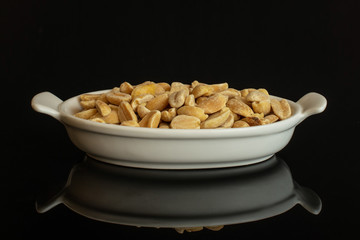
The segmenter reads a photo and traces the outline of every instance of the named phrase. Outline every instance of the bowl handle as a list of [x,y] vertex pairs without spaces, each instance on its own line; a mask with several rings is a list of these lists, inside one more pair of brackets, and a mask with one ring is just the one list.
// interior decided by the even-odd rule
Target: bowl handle
[[300,123],[301,122],[308,117],[312,115],[320,113],[324,111],[327,105],[327,101],[325,97],[318,93],[312,92],[311,92],[301,97],[297,102],[302,108],[301,118],[299,122]]
[[63,102],[63,101],[53,94],[49,92],[43,92],[34,96],[31,102],[32,107],[35,111],[49,115],[60,121],[60,113],[58,110],[59,105]]

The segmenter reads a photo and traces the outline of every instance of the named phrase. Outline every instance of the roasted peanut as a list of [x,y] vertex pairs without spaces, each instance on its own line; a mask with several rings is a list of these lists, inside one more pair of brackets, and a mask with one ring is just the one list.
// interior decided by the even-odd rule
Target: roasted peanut
[[131,105],[134,110],[136,110],[137,106],[143,103],[147,103],[149,101],[154,98],[154,95],[148,94],[146,95],[142,95],[137,97],[133,99],[132,98]]
[[80,100],[83,101],[95,100],[100,99],[98,98],[102,95],[100,94],[83,94],[81,95],[80,96]]
[[121,123],[125,121],[133,121],[137,122],[138,120],[137,116],[134,111],[130,104],[131,103],[126,102],[122,101],[124,102],[121,102],[118,108],[118,112],[119,120]]
[[271,107],[270,100],[263,100],[265,101],[256,102],[252,102],[252,107],[254,112],[257,113],[264,113],[262,114],[266,115],[271,112]]
[[169,90],[170,94],[176,92],[177,92],[184,89],[185,90],[189,93],[189,86],[184,84],[180,82],[173,82],[171,83],[170,92]]
[[197,107],[199,107],[203,109],[206,114],[211,114],[216,112],[220,110],[226,105],[228,98],[228,97],[218,93],[204,99],[198,103]]
[[147,108],[150,110],[157,110],[161,111],[165,109],[168,105],[169,101],[169,97],[167,93],[163,93],[165,94],[158,95],[154,98],[148,101],[146,105],[146,109]]
[[93,108],[94,109],[89,109],[79,112],[74,115],[76,117],[84,119],[88,119],[90,118],[97,113],[97,109]]
[[241,92],[237,90],[232,88],[229,88],[225,90],[220,92],[223,95],[228,96],[229,99],[236,97],[241,97]]
[[106,99],[112,104],[118,105],[123,101],[125,101],[130,102],[131,98],[131,95],[124,93],[120,92],[116,92],[112,91],[106,94]]
[[147,109],[145,105],[146,105],[145,103],[141,104],[137,107],[137,109],[136,110],[140,118],[142,118],[149,113],[150,113],[150,111],[148,108]]
[[174,117],[176,116],[177,112],[176,113],[176,108],[170,108],[170,109],[162,111],[161,114],[161,120],[165,122],[171,122]]
[[153,95],[157,95],[161,94],[165,92],[164,88],[162,86],[152,82],[149,82],[151,83],[137,85],[133,90],[131,94],[131,97],[134,98],[138,97],[138,96],[150,94]]
[[169,123],[165,122],[161,122],[160,121],[159,128],[167,129],[171,128],[170,127]]
[[265,101],[269,99],[269,95],[268,95],[261,91],[255,90],[256,91],[252,91],[247,94],[246,99],[247,101],[252,102],[256,102]]
[[116,124],[120,123],[118,116],[118,114],[116,110],[112,109],[110,113],[110,114],[106,115],[108,116],[103,116],[99,113],[97,113],[91,117],[89,118],[92,119],[99,118],[104,120],[106,122],[104,123],[112,124]]
[[183,115],[194,116],[200,119],[200,121],[205,121],[208,117],[208,115],[204,113],[204,109],[200,108],[201,107],[189,106],[183,106],[177,110],[177,114],[179,115]]
[[226,121],[218,128],[231,128],[233,125],[235,121],[234,119],[234,115],[230,110],[230,114]]
[[107,123],[103,120],[105,119],[99,118],[91,118],[93,119],[88,119],[91,121],[101,123]]
[[241,96],[244,97],[245,97],[251,92],[257,90],[253,88],[246,88],[248,89],[243,89],[239,92],[241,92]]
[[270,114],[264,117],[264,118],[267,122],[267,124],[273,123],[277,121],[279,118],[280,117],[278,117],[274,114]]
[[100,100],[96,100],[96,108],[99,113],[104,117],[110,114],[111,110],[110,106],[102,101]]
[[136,127],[140,127],[140,126],[138,122],[133,120],[127,120],[129,121],[125,121],[121,122],[121,126],[127,126]]
[[235,113],[245,117],[249,117],[254,113],[252,109],[246,104],[241,100],[237,98],[231,98],[227,103],[227,107],[229,107],[231,111]]
[[226,83],[220,83],[222,84],[217,84],[207,85],[199,84],[193,89],[192,94],[193,94],[195,98],[202,96],[210,96],[216,93],[218,93],[227,89],[228,88],[228,84]]
[[196,86],[192,91],[192,93],[196,99],[197,98],[203,96],[206,94],[208,95],[209,94],[212,92],[212,88],[208,85],[200,85],[200,84]]
[[174,117],[170,124],[170,128],[175,129],[199,129],[200,127],[200,119],[196,117],[192,116],[184,115],[176,115],[178,116]]
[[229,117],[231,113],[230,109],[226,107],[220,110],[220,111],[209,116],[208,119],[201,123],[201,128],[204,129],[216,128],[224,124]]
[[232,127],[233,128],[237,128],[250,127],[250,125],[246,122],[242,120],[237,120],[239,121],[235,121]]
[[195,98],[193,94],[191,94],[187,96],[184,103],[185,106],[195,106]]
[[159,85],[166,91],[170,91],[171,86],[169,86],[171,85],[165,82],[161,82],[157,84]]
[[264,121],[260,118],[255,116],[253,117],[247,117],[242,119],[242,121],[243,121],[247,123],[251,126],[256,126],[265,124]]
[[131,94],[134,88],[131,84],[127,82],[123,82],[120,86],[119,90],[121,90],[119,91],[127,94]]
[[185,89],[181,89],[181,90],[171,93],[168,99],[169,104],[171,107],[178,108],[184,105],[186,97],[188,96],[188,91]]
[[291,108],[287,100],[283,99],[279,101],[280,100],[272,99],[271,100],[271,107],[275,115],[277,116],[282,120],[289,118],[291,115]]
[[160,122],[161,116],[161,115],[160,111],[156,110],[152,110],[154,111],[151,111],[147,114],[144,117],[139,123],[139,126],[142,127],[153,128],[157,128]]
[[95,108],[96,106],[96,100],[94,99],[92,100],[86,100],[80,101],[80,105],[81,105],[83,109],[88,109]]

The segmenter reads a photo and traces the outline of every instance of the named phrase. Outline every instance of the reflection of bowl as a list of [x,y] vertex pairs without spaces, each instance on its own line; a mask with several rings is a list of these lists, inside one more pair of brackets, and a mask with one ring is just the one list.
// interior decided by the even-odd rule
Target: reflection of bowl
[[80,214],[93,219],[126,225],[156,227],[187,227],[225,225],[259,220],[280,214],[290,209],[298,203],[302,205],[313,214],[318,214],[321,209],[321,201],[317,195],[309,189],[301,187],[293,181],[290,171],[285,162],[274,156],[267,161],[248,166],[229,168],[174,171],[122,167],[99,162],[88,157],[82,162],[74,166],[68,178],[68,182],[60,193],[49,201],[36,203],[38,212],[44,212],[61,203]]
[[[289,101],[292,109],[292,116],[285,120],[270,124],[246,128],[218,129],[157,129],[128,127],[94,122],[74,117],[73,114],[81,109],[77,96],[69,99],[64,102],[49,92],[43,92],[33,97],[32,106],[36,111],[50,115],[64,124],[73,143],[79,148],[95,159],[118,165],[147,168],[180,169],[212,168],[245,165],[262,161],[267,159],[287,145],[291,138],[295,127],[302,121],[310,115],[322,112],[326,108],[327,101],[322,95],[315,93],[309,93],[296,102]],[[99,93],[104,91],[93,92]]]

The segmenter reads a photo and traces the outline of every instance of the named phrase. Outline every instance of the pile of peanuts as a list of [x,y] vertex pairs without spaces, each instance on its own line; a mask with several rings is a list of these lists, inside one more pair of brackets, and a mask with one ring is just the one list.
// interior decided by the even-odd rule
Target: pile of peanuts
[[184,84],[180,82],[164,83],[166,82],[157,83],[149,81],[136,85],[132,85],[127,82],[121,83],[120,87],[116,87],[106,93],[98,94],[86,94],[80,95],[80,103],[83,109],[74,115],[77,117],[101,123],[116,124],[124,126],[155,128],[190,129],[237,128],[255,126],[273,123],[279,120],[288,119],[291,115],[291,108],[287,100],[283,99],[280,101],[270,97],[267,89],[257,89],[249,88],[241,90],[229,88],[228,83],[212,84],[207,84],[201,83],[195,80],[190,84]]

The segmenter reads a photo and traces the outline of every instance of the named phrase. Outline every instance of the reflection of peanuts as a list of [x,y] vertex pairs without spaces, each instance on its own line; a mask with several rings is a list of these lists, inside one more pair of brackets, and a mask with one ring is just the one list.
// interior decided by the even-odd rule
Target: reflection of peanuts
[[239,90],[229,87],[227,83],[211,84],[200,83],[196,80],[189,84],[184,84],[180,82],[167,83],[163,82],[159,83],[148,81],[137,85],[133,85],[127,82],[121,83],[119,87],[116,87],[106,92],[98,94],[82,94],[79,98],[79,102],[82,110],[74,114],[75,117],[86,119],[96,122],[101,123],[119,124],[123,126],[158,128],[192,129],[205,128],[238,128],[264,125],[273,123],[277,121],[283,120],[291,116],[291,107],[287,100],[277,100],[269,95],[268,91],[263,88],[258,89],[250,88]]

